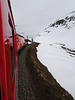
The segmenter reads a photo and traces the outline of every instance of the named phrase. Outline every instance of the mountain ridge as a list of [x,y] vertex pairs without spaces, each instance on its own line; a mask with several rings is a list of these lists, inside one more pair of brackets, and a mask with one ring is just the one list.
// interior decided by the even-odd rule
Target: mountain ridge
[[75,11],[73,11],[71,12],[64,17],[60,19],[55,22],[50,24],[47,28],[43,29],[46,30],[44,31],[49,33],[52,32],[47,29],[51,28],[56,28],[60,26],[63,26],[68,29],[73,28],[71,27],[75,26]]

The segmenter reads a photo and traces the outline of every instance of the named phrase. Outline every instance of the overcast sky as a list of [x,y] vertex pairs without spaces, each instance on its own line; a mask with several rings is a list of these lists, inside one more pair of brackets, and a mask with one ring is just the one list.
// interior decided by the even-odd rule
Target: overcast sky
[[17,32],[21,32],[25,34],[26,35],[34,36],[39,33],[47,27],[50,23],[55,21],[60,18],[66,14],[75,10],[75,0],[11,0],[12,9],[14,17],[15,23],[17,25],[16,28]]

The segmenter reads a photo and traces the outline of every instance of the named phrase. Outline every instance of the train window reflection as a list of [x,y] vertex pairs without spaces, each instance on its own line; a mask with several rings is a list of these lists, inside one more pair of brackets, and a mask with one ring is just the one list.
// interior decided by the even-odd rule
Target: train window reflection
[[14,54],[13,49],[13,29],[9,21],[9,31],[10,43],[10,47],[11,57],[11,61],[12,71],[12,75],[13,77],[14,67],[14,56],[13,52]]

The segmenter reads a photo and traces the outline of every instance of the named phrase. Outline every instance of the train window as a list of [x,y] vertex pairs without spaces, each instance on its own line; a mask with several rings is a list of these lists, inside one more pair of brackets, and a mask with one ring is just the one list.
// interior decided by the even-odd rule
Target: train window
[[9,21],[9,36],[12,37],[12,27]]
[[13,29],[9,21],[9,31],[10,43],[10,47],[11,57],[11,61],[12,71],[12,75],[13,77],[14,69],[14,58],[13,45]]

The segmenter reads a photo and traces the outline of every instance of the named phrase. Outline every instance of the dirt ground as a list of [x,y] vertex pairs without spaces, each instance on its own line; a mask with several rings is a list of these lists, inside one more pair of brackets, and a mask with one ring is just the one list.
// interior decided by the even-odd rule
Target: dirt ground
[[36,47],[40,44],[36,43],[34,43],[32,44],[27,46],[23,48],[23,51],[22,49],[20,53],[19,51],[18,58],[18,71],[17,69],[18,73],[18,78],[17,82],[18,86],[17,93],[18,93],[17,98],[19,100],[74,100],[70,94],[59,85],[50,73],[47,68],[47,67],[42,64],[37,58],[37,51]]

